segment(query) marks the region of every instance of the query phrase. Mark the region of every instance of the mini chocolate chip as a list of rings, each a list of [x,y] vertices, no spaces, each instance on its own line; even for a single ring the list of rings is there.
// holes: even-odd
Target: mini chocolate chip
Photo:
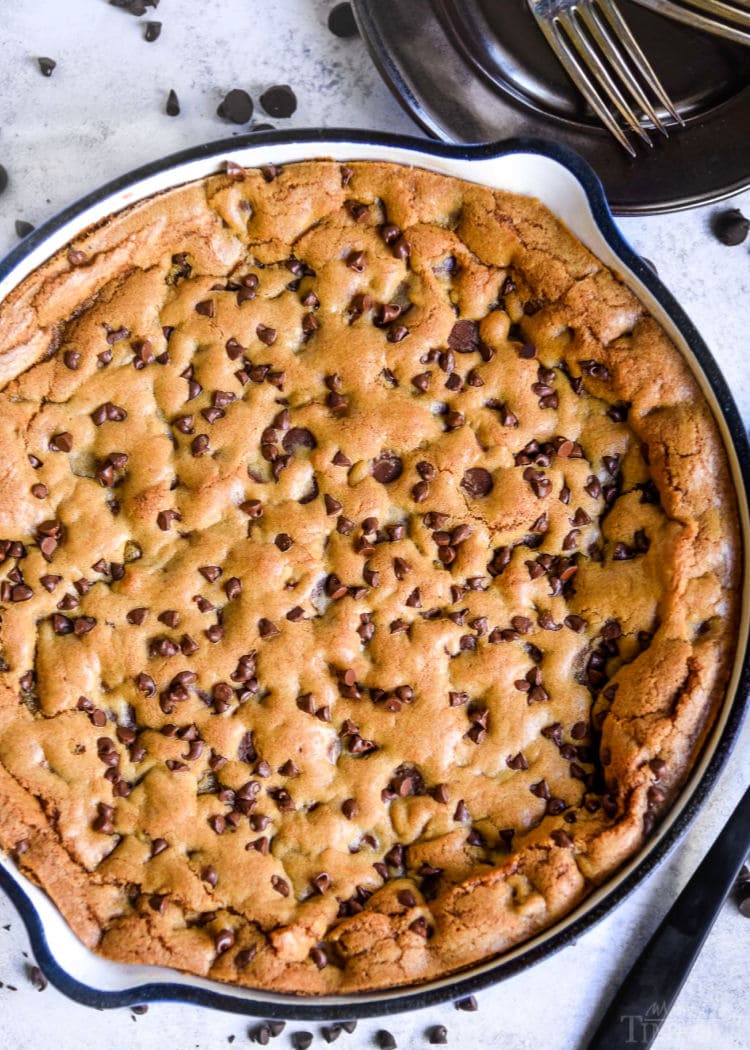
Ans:
[[[343,39],[352,38],[358,35],[358,29],[352,8],[351,3],[347,2],[336,4],[329,14],[328,21],[328,27],[331,32],[338,37]]]
[[[73,447],[73,436],[68,432],[62,432],[52,436],[49,441],[49,447],[51,451],[69,453]]]
[[[39,57],[37,60],[40,70],[43,76],[49,78],[56,67],[56,61],[48,57]]]
[[[428,1029],[427,1034],[429,1043],[435,1045],[443,1045],[447,1044],[447,1028],[443,1025],[434,1025]]]
[[[291,1040],[294,1050],[308,1050],[313,1041],[313,1033],[306,1031],[300,1031],[292,1034]]]
[[[258,324],[256,328],[256,334],[258,339],[267,346],[271,346],[275,342],[277,335],[276,329],[266,326],[262,324]]]
[[[288,118],[294,113],[297,107],[297,99],[295,93],[289,85],[274,85],[266,90],[260,97],[260,104],[269,116],[276,118]]]
[[[232,89],[227,93],[217,109],[218,116],[236,124],[245,124],[251,119],[253,112],[253,102],[249,94],[242,89]]]
[[[165,109],[166,114],[172,117],[178,116],[180,113],[180,105],[178,97],[176,93],[173,89],[170,89],[167,98]]]
[[[400,904],[407,909],[415,907],[417,903],[414,893],[409,889],[402,889],[397,894],[397,899]]]
[[[460,320],[455,323],[447,341],[448,346],[453,350],[460,353],[470,353],[478,350],[480,341],[479,336],[479,330],[477,322],[469,320]]]
[[[35,226],[27,221],[19,219],[15,221],[15,231],[17,236],[22,239],[26,237],[35,230]]]
[[[285,451],[290,453],[294,451],[298,448],[310,449],[311,450],[317,447],[317,442],[313,434],[306,428],[295,427],[287,431],[282,440],[282,444]]]
[[[144,23],[144,40],[147,42],[153,42],[157,40],[161,33],[162,23],[158,21],[148,21]]]
[[[341,807],[343,815],[350,820],[359,815],[360,808],[356,800],[350,798],[343,802]]]
[[[468,495],[474,498],[482,498],[487,496],[492,491],[494,484],[491,473],[484,468],[476,467],[465,471],[463,478],[460,484],[462,488],[466,491]]]
[[[258,622],[258,631],[261,638],[266,639],[278,636],[281,633],[278,627],[271,621],[265,618],[261,618]]]
[[[235,937],[234,932],[228,929],[225,929],[218,932],[215,937],[215,949],[218,954],[222,954],[231,948],[235,942]]]
[[[240,594],[242,589],[241,580],[236,577],[230,577],[223,586],[228,599],[233,602]]]
[[[372,470],[372,474],[376,481],[384,485],[392,483],[400,478],[403,472],[403,464],[401,459],[393,453],[387,453],[383,452],[373,463]]]
[[[274,874],[271,878],[271,884],[273,889],[283,897],[288,897],[290,893],[290,888],[288,882],[280,876]]]
[[[252,962],[256,954],[256,948],[253,946],[241,950],[237,952],[234,958],[234,965],[237,970],[243,970]]]
[[[473,1012],[478,1010],[478,1004],[476,998],[472,995],[459,1000],[454,1003],[455,1009],[468,1012]]]

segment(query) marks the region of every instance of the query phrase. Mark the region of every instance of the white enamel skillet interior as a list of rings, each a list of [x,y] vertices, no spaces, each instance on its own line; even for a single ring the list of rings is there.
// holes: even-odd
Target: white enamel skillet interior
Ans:
[[[226,159],[247,167],[323,158],[342,161],[375,160],[416,166],[492,187],[537,197],[606,265],[626,283],[660,323],[689,362],[716,417],[728,452],[738,497],[745,552],[750,550],[747,492],[750,488],[750,454],[743,426],[721,374],[697,331],[662,283],[625,242],[614,223],[597,177],[575,153],[554,144],[535,140],[517,140],[477,147],[457,147],[365,132],[312,130],[285,135],[273,133],[240,137],[198,147],[150,165],[105,186],[35,231],[0,263],[0,301],[27,275],[84,229],[149,196],[220,171]],[[562,921],[506,954],[459,974],[413,988],[366,994],[312,999],[246,990],[152,966],[118,964],[96,956],[79,942],[48,897],[19,873],[11,860],[0,854],[0,884],[16,905],[26,926],[40,967],[57,987],[71,998],[102,1009],[160,1000],[186,1001],[250,1015],[301,1020],[384,1015],[460,997],[519,971],[573,941],[628,894],[665,855],[690,823],[717,777],[740,728],[750,681],[748,654],[750,586],[745,573],[738,653],[724,706],[703,753],[681,795],[645,848]]]

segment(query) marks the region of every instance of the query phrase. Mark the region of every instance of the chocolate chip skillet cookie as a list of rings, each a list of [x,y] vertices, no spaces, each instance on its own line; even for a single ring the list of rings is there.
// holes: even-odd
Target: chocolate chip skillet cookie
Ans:
[[[727,461],[713,418],[685,363],[640,302],[538,202],[408,167],[320,161],[256,170],[236,169],[144,201],[80,237],[23,282],[0,307],[0,844],[51,896],[83,942],[111,959],[164,965],[252,987],[311,994],[376,989],[428,980],[499,953],[562,917],[638,849],[667,809],[704,741],[724,692],[734,647],[740,548]]]

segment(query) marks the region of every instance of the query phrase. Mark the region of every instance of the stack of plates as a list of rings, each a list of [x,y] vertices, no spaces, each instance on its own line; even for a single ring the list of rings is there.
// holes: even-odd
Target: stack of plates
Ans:
[[[639,156],[632,161],[589,112],[538,31],[524,0],[354,0],[360,27],[381,73],[413,117],[432,135],[455,142],[486,142],[512,135],[546,137],[571,146],[592,163],[602,179],[614,210],[621,214],[669,211],[718,200],[750,186],[750,50],[687,28],[621,0],[620,7],[688,125],[650,151],[639,146]]]

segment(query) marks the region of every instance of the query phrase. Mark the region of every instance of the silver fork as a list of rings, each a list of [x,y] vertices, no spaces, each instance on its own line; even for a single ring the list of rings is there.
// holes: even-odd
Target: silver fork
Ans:
[[[646,88],[677,124],[684,123],[640,46],[612,0],[527,0],[532,13],[547,41],[573,82],[605,126],[629,154],[635,158],[636,152],[614,113],[619,113],[628,128],[651,148],[653,144],[643,121],[643,116],[667,138],[669,129],[646,93]],[[628,93],[640,111],[640,116],[624,92]]]
[[[750,46],[750,4],[745,0],[732,0],[731,4],[722,0],[687,0],[683,3],[672,0],[634,0],[640,5],[692,27],[710,32],[735,42]]]

